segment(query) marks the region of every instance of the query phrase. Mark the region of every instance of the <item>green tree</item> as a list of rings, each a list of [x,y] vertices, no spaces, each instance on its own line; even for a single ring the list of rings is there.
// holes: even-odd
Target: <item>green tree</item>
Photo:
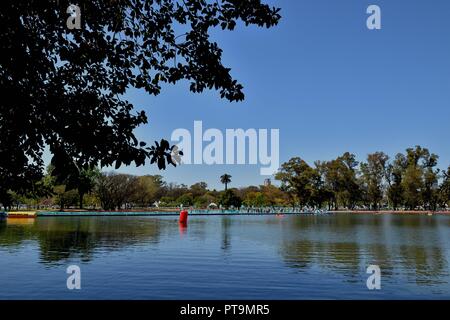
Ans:
[[[443,174],[443,179],[439,189],[439,200],[440,204],[444,207],[446,207],[450,206],[450,165],[445,173],[444,171]]]
[[[153,203],[159,198],[161,197],[163,190],[164,183],[162,179],[162,176],[158,175],[147,175],[143,176],[139,176],[138,178],[136,190],[134,194],[133,201],[138,204],[142,207],[146,207],[151,205]]]
[[[371,205],[374,210],[378,209],[381,201],[382,201],[384,192],[384,178],[386,177],[386,173],[389,157],[385,153],[381,152],[375,152],[367,156],[367,163],[361,163],[360,167],[362,175],[362,179],[366,188],[367,198]]]
[[[341,190],[340,195],[342,199],[342,203],[348,208],[353,209],[361,197],[361,192],[357,177],[357,169],[358,163],[355,155],[347,152],[337,159],[343,163],[342,170],[342,178],[343,190]]]
[[[228,189],[227,189],[220,194],[219,199],[219,204],[221,205],[225,208],[233,207],[237,208],[241,206],[242,202],[241,198],[237,196],[234,190]]]
[[[223,174],[220,178],[221,183],[225,185],[225,192],[227,189],[227,187],[230,182],[231,184],[231,180],[232,176],[228,174]]]
[[[60,208],[61,212],[62,211],[67,207],[76,205],[78,202],[78,195],[77,191],[73,189],[67,191],[65,185],[57,185],[59,186],[55,186],[54,190],[56,197],[56,202]]]
[[[409,209],[414,210],[420,203],[421,188],[423,184],[422,177],[422,173],[419,167],[415,166],[408,166],[405,171],[404,176],[402,182],[404,193],[404,198],[405,204]]]
[[[407,161],[405,156],[401,153],[398,153],[395,158],[393,163],[388,164],[386,174],[386,179],[388,183],[387,195],[389,202],[395,211],[396,209],[404,203],[404,190],[402,182],[407,165]]]
[[[320,163],[321,170],[323,174],[325,182],[325,191],[333,194],[332,199],[335,209],[337,210],[340,204],[345,207],[352,209],[361,198],[361,190],[359,182],[357,178],[357,169],[358,163],[354,155],[346,151],[342,156],[328,162]]]
[[[175,203],[175,199],[172,197],[166,196],[162,196],[160,200],[162,206],[167,207],[173,206],[177,206],[180,205]]]
[[[191,193],[187,193],[182,195],[176,199],[177,206],[179,205],[188,206],[192,206],[194,202],[194,201],[193,197]]]
[[[211,195],[207,193],[207,194],[202,195],[195,198],[194,199],[194,206],[198,208],[207,208],[209,204],[214,203],[216,202],[216,198]]]
[[[260,186],[260,192],[263,194],[264,198],[264,205],[272,205],[270,206],[277,205],[277,206],[284,205],[288,205],[289,203],[289,199],[287,195],[281,189],[276,186],[272,185],[267,185],[269,186]]]
[[[437,163],[437,156],[433,154],[430,154],[429,150],[420,146],[416,146],[415,148],[408,148],[406,151],[406,169],[405,169],[402,181],[404,200],[407,207],[412,210],[422,204],[427,207],[433,200],[432,187],[437,182],[433,181],[438,178],[434,176],[433,168]],[[424,177],[426,173],[428,177]]]
[[[423,176],[422,200],[425,208],[431,210],[436,210],[439,199],[439,171],[441,170],[434,168],[437,166],[438,156],[434,154],[425,153],[422,164]]]
[[[260,207],[268,205],[267,200],[265,196],[262,192],[250,192],[248,193],[247,193],[246,197],[243,202],[246,206],[253,206]]]
[[[124,205],[128,207],[134,198],[138,187],[138,178],[135,176],[125,174],[109,173],[104,173],[98,178],[95,191],[101,203],[102,208],[106,210],[121,209]]]
[[[309,166],[305,161],[298,157],[293,157],[287,163],[283,163],[279,171],[275,176],[275,179],[280,180],[285,187],[285,190],[291,190],[295,195],[296,199],[301,207],[311,203],[314,186],[314,182],[318,175],[317,171]]]
[[[315,164],[315,169],[312,178],[311,182],[312,184],[311,203],[314,207],[322,208],[324,203],[328,202],[329,208],[334,197],[332,192],[328,188],[325,183],[323,168],[321,165],[321,163],[316,161]]]
[[[74,183],[78,192],[79,202],[79,208],[82,209],[83,207],[83,200],[85,195],[92,192],[101,173],[99,169],[95,167],[91,169],[82,169],[79,175]]]
[[[80,168],[75,165],[70,159],[67,159],[68,162],[63,165],[66,168],[62,171],[57,171],[54,161],[48,166],[47,171],[49,175],[53,177],[52,183],[56,185],[64,185],[66,191],[77,190],[78,194],[79,204],[79,208],[82,209],[83,207],[83,201],[84,195],[93,191],[97,181],[101,174],[101,170],[96,167],[92,167]]]
[[[192,193],[193,197],[198,197],[202,196],[208,192],[207,185],[207,183],[203,182],[199,182],[190,186],[190,193]]]

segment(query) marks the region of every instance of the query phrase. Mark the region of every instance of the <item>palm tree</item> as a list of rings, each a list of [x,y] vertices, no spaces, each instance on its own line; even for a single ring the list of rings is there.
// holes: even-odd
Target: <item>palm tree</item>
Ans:
[[[227,189],[227,184],[231,182],[231,178],[232,176],[228,174],[223,174],[220,178],[221,184],[222,182],[225,186],[225,192]]]

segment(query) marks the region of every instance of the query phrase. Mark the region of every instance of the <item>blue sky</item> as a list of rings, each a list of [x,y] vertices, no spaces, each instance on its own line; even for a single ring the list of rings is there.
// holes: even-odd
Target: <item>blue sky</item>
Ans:
[[[216,128],[224,131],[228,128],[280,128],[280,163],[294,156],[300,156],[311,164],[316,160],[330,160],[348,151],[356,154],[361,162],[369,152],[384,151],[391,156],[419,143],[440,156],[440,167],[447,167],[450,163],[449,139],[450,135],[450,1],[442,0],[429,1],[423,0],[370,1],[354,0],[287,0],[282,1],[265,1],[282,8],[282,20],[278,26],[270,29],[240,26],[233,32],[216,31],[211,36],[222,46],[224,64],[232,68],[232,75],[244,85],[246,98],[245,102],[233,103],[221,100],[216,91],[194,94],[189,92],[186,83],[166,86],[160,96],[153,97],[136,90],[130,90],[126,96],[137,108],[146,110],[150,123],[137,130],[137,136],[146,141],[169,137],[174,129],[181,128],[193,130],[194,120],[202,120],[204,128]],[[260,165],[187,165],[160,171],[153,165],[136,168],[132,166],[118,171],[136,174],[162,174],[166,180],[189,185],[198,181],[205,181],[213,188],[222,188],[217,177],[226,172],[233,176],[231,186],[257,185],[262,183],[265,177],[259,174]],[[382,30],[368,30],[366,26],[366,9],[371,4],[379,5],[382,13]]]

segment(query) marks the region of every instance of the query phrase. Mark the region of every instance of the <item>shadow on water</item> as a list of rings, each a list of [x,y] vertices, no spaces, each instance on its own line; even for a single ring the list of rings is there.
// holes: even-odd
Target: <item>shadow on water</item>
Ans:
[[[52,217],[26,221],[19,219],[10,219],[6,222],[0,223],[0,246],[12,250],[30,240],[36,241],[39,247],[40,261],[45,264],[56,264],[70,258],[79,258],[84,262],[91,261],[97,249],[105,251],[115,251],[128,246],[143,244],[158,244],[162,221],[158,219],[141,219],[121,217],[99,217],[95,218],[77,217],[56,218]]]

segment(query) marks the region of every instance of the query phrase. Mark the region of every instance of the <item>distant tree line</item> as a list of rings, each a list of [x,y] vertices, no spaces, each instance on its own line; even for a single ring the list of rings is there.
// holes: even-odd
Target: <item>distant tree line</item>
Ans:
[[[220,207],[225,208],[247,206],[280,206],[289,205],[288,195],[275,186],[252,186],[244,188],[227,188],[231,181],[232,175],[225,174],[218,178],[220,182],[224,184],[225,190],[210,190],[206,182],[199,182],[189,186],[182,184],[171,183],[165,182],[161,175],[150,175],[138,176],[113,172],[102,172],[97,168],[84,170],[79,174],[62,179],[52,176],[53,168],[49,165],[46,176],[35,186],[39,191],[34,194],[29,193],[21,195],[10,190],[8,202],[3,202],[3,206],[9,209],[20,208],[24,206],[32,208],[55,208],[59,210],[70,209],[97,209],[110,210],[131,209],[155,207],[178,207],[215,208]]]
[[[384,152],[376,152],[368,155],[366,161],[359,163],[354,154],[347,152],[333,160],[327,161],[316,161],[312,167],[300,158],[296,157],[283,164],[276,177],[281,183],[281,189],[289,194],[293,202],[297,202],[301,206],[308,206],[321,207],[325,205],[334,209],[344,208],[348,209],[363,208],[371,209],[388,208],[396,210],[400,208],[412,210],[418,209],[435,210],[439,207],[447,209],[450,204],[450,165],[445,172],[437,168],[438,156],[427,149],[420,146],[413,148],[408,148],[405,153],[398,153],[392,160]]]
[[[275,177],[280,182],[280,186],[271,185],[251,186],[240,188],[228,188],[232,181],[232,176],[226,173],[217,178],[224,186],[224,190],[209,189],[206,182],[199,182],[190,186],[165,182],[161,175],[150,175],[138,176],[113,172],[101,172],[100,168],[83,169],[70,175],[62,177],[55,173],[52,165],[48,166],[46,175],[34,185],[33,192],[10,192],[0,202],[6,209],[26,206],[36,208],[56,208],[62,210],[69,208],[114,210],[155,207],[190,207],[203,208],[220,206],[224,208],[235,207],[258,207],[289,206],[337,209],[392,209],[427,210],[448,209],[450,205],[450,166],[444,171],[437,168],[438,156],[419,146],[398,154],[392,160],[384,152],[377,152],[367,155],[366,161],[360,162],[356,161],[356,156],[348,152],[330,161],[316,161],[312,166],[299,157],[294,157],[282,165]]]

